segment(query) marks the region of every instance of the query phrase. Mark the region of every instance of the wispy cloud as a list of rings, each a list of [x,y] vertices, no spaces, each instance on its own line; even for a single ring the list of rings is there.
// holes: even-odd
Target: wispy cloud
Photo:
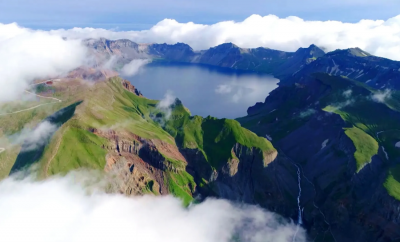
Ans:
[[[139,71],[141,67],[149,63],[151,61],[147,59],[134,59],[129,63],[123,66],[120,72],[121,72],[122,75],[127,76],[132,76],[136,75]]]
[[[61,242],[106,241],[124,242],[129,241],[150,241],[183,242],[189,240],[195,242],[231,242],[233,237],[240,241],[259,242],[278,241],[282,242],[291,241],[296,231],[296,226],[292,223],[287,223],[277,215],[255,206],[237,205],[225,200],[209,199],[200,204],[184,208],[179,200],[170,196],[154,197],[156,196],[127,197],[115,194],[106,194],[100,189],[96,189],[92,179],[85,173],[74,172],[62,178],[58,177],[39,182],[34,181],[31,177],[19,181],[11,177],[0,182],[0,225],[2,229],[0,236],[0,241],[17,242],[44,242],[57,241]],[[301,228],[296,237],[296,241],[305,241],[305,232]],[[24,227],[24,232],[19,231]]]
[[[383,91],[379,91],[373,94],[372,96],[372,100],[376,101],[374,102],[384,103],[386,99],[391,97],[391,90],[389,89],[387,89]]]
[[[168,119],[170,118],[172,111],[171,105],[175,103],[176,97],[174,96],[172,91],[168,90],[164,96],[165,97],[161,100],[159,102],[156,107],[165,114],[165,118]]]
[[[232,91],[232,86],[225,84],[224,84],[217,86],[217,88],[215,90],[216,93],[224,94],[231,93]]]
[[[227,82],[223,84],[217,86],[214,91],[219,94],[229,96],[231,102],[237,103],[244,99],[254,102],[258,102],[260,98],[263,99],[268,95],[269,91],[276,87],[277,79],[267,78],[267,76],[265,80],[259,80],[235,81]]]
[[[304,118],[309,116],[317,112],[316,111],[316,110],[311,108],[309,109],[308,109],[304,111],[300,112],[299,116],[300,118]]]
[[[58,128],[58,126],[48,121],[40,122],[36,127],[32,128],[26,127],[19,132],[15,134],[8,137],[8,138],[13,144],[17,144],[22,145],[22,151],[29,151],[34,150],[46,144],[54,133]]]
[[[341,109],[345,107],[353,104],[355,100],[354,99],[351,99],[341,102],[334,103],[328,106],[326,110],[328,112],[334,112]]]
[[[342,95],[346,98],[350,98],[352,94],[352,90],[351,89],[347,89],[349,90],[344,91]]]

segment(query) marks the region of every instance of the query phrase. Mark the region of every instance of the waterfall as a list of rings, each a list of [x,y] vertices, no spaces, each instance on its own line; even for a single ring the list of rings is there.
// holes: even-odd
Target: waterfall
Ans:
[[[297,198],[298,208],[299,209],[298,214],[298,224],[302,225],[302,211],[300,203],[301,193],[302,189],[301,191],[301,173],[300,168],[296,165],[297,170],[298,180],[299,193]]]
[[[295,165],[297,169],[298,183],[299,191],[297,199],[298,211],[298,215],[297,228],[292,241],[294,242],[296,241],[296,237],[299,230],[300,226],[302,223],[302,210],[300,202],[301,194],[301,171],[299,166],[295,164],[293,165]]]

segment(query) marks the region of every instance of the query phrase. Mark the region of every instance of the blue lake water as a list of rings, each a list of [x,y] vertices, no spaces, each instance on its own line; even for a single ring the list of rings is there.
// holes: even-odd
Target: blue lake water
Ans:
[[[160,100],[168,93],[180,99],[187,108],[191,111],[192,115],[199,115],[205,117],[209,115],[220,118],[238,118],[246,115],[247,108],[253,105],[257,102],[263,102],[270,92],[277,87],[278,80],[270,75],[251,72],[239,71],[223,68],[191,64],[156,63],[145,64],[135,76],[126,78],[148,98]]]

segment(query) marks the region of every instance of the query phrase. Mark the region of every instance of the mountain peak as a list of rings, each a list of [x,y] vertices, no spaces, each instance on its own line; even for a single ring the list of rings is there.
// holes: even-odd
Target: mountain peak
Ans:
[[[353,47],[355,48],[342,49],[338,49],[333,51],[328,54],[332,55],[336,55],[338,54],[352,56],[363,57],[372,56],[371,54],[363,50],[358,47]]]
[[[213,48],[225,48],[223,49],[228,48],[239,48],[239,47],[231,42],[227,42],[229,43],[224,43],[216,46]]]
[[[296,54],[299,54],[303,56],[307,56],[309,58],[317,58],[322,56],[326,54],[325,53],[322,49],[317,46],[313,44],[312,44],[307,48],[299,48],[296,52]]]
[[[351,55],[356,56],[363,57],[367,56],[371,56],[371,54],[357,47],[353,48],[349,48],[348,51]]]

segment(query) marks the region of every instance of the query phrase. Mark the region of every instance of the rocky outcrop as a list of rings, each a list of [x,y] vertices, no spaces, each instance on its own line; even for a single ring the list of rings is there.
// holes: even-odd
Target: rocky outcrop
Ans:
[[[117,72],[100,68],[84,67],[80,67],[74,70],[73,70],[67,74],[66,78],[71,79],[78,79],[90,81],[103,81],[111,77],[116,76],[119,74]]]
[[[148,58],[147,49],[147,45],[141,45],[126,39],[116,40],[110,40],[102,38],[98,39],[88,39],[84,40],[84,44],[89,48],[94,59],[96,66],[101,66],[111,59],[111,57],[115,57],[114,61],[118,64],[125,64],[129,63],[132,59],[139,59]]]
[[[122,80],[122,86],[127,90],[133,93],[138,96],[142,97],[143,96],[141,92],[137,89],[127,80]]]
[[[282,157],[277,157],[277,152],[275,151],[265,155],[260,149],[246,147],[236,143],[232,150],[234,157],[221,168],[214,176],[213,186],[217,195],[223,198],[251,204],[257,204],[288,217],[296,218],[297,211],[296,208],[296,195],[298,192],[295,167],[289,160]]]

